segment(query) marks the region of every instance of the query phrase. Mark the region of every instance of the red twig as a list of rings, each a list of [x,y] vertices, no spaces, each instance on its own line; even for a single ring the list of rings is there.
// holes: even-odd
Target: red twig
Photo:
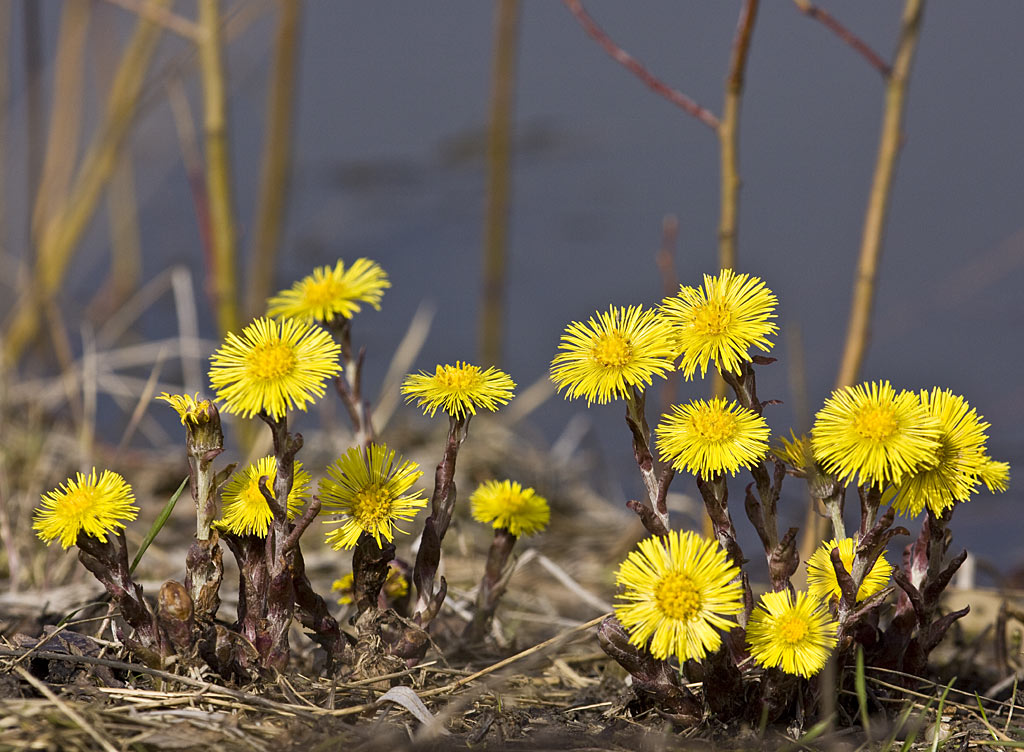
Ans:
[[[796,2],[797,8],[805,15],[821,23],[857,52],[886,79],[891,75],[891,66],[864,41],[826,11],[810,3],[802,2]]]
[[[681,92],[670,87],[656,77],[637,60],[615,43],[600,27],[586,11],[579,0],[563,0],[564,4],[577,19],[587,33],[604,48],[609,55],[635,75],[651,89],[677,106],[716,132],[719,126],[719,119],[712,113]]]

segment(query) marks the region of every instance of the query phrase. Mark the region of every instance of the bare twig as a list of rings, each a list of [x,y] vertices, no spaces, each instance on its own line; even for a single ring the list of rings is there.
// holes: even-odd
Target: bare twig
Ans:
[[[171,10],[160,6],[146,0],[106,0],[106,2],[116,5],[140,17],[153,22],[191,41],[196,41],[200,38],[202,31],[199,25],[184,17],[177,15]]]
[[[711,112],[684,94],[670,87],[656,77],[638,61],[614,42],[584,9],[580,0],[563,0],[564,4],[577,19],[587,33],[601,45],[611,57],[635,75],[652,90],[716,132],[720,126],[719,119]]]
[[[828,12],[806,0],[794,0],[795,4],[801,13],[821,23],[859,54],[886,79],[891,75],[891,69],[888,63],[884,60],[863,40],[846,27]]]

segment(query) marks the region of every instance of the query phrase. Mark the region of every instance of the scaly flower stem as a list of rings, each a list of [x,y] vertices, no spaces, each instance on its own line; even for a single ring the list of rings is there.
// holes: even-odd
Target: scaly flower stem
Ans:
[[[266,540],[266,564],[268,576],[268,588],[265,594],[267,606],[265,629],[269,646],[268,651],[262,657],[266,666],[280,670],[286,667],[290,656],[288,633],[292,620],[295,602],[295,552],[298,540],[291,536],[292,527],[287,517],[287,499],[292,489],[295,457],[303,443],[301,434],[292,434],[288,432],[286,415],[277,420],[264,413],[259,416],[267,423],[272,432],[277,471],[275,476],[273,493],[265,496],[273,514]],[[265,483],[261,481],[261,489],[266,489]]]
[[[353,600],[357,609],[356,618],[366,610],[379,608],[379,597],[390,570],[390,563],[395,557],[395,547],[393,543],[386,543],[384,547],[379,546],[373,536],[364,532],[359,538],[353,553]]]
[[[669,529],[669,517],[665,497],[654,468],[654,460],[650,445],[650,429],[645,416],[645,392],[631,387],[626,399],[626,421],[631,431],[634,455],[647,493],[649,506],[665,529]],[[666,476],[666,480],[670,482],[671,476]]]
[[[365,353],[365,349],[360,349],[358,355],[354,355],[351,340],[351,323],[349,319],[342,319],[340,324],[335,324],[332,329],[338,337],[341,348],[343,367],[343,375],[335,376],[335,387],[349,414],[355,434],[354,445],[367,449],[374,439],[375,435],[368,406],[361,394],[361,377]]]
[[[463,636],[471,644],[484,640],[489,632],[498,603],[506,588],[513,569],[510,563],[513,548],[517,538],[506,529],[500,528],[495,530],[495,535],[490,548],[485,568],[485,572],[479,586],[476,607],[472,621],[468,624]]]
[[[736,536],[736,531],[727,506],[728,490],[725,474],[720,472],[707,481],[699,475],[696,476],[697,485],[705,504],[706,510],[711,521],[716,539],[731,559],[733,564],[741,569],[746,562]],[[741,576],[743,585],[745,609],[740,615],[740,625],[744,626],[752,608],[753,600],[747,576],[744,572]]]
[[[456,489],[454,478],[456,461],[460,447],[468,435],[469,416],[462,418],[449,417],[449,429],[444,453],[435,473],[435,483],[431,501],[431,513],[425,523],[415,564],[413,576],[417,591],[417,602],[414,612],[414,620],[424,628],[438,612],[443,601],[447,586],[442,576],[439,586],[435,587],[435,580],[440,561],[441,545],[453,515],[456,498]]]

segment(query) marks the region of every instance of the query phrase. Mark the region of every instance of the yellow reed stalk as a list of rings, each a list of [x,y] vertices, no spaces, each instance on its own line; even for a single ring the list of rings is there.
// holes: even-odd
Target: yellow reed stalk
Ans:
[[[256,226],[251,247],[246,309],[252,317],[266,311],[266,300],[272,291],[278,248],[280,243],[285,212],[291,155],[292,109],[298,54],[298,36],[302,5],[302,0],[280,0],[273,64],[268,100],[259,197],[256,215]]]
[[[38,239],[43,227],[56,216],[63,212],[77,156],[80,127],[85,52],[92,7],[90,0],[69,0],[63,6],[56,52],[50,121],[42,175],[35,202],[32,220],[33,235]]]
[[[103,189],[114,172],[118,152],[132,126],[136,104],[146,71],[161,34],[161,27],[146,19],[140,19],[120,61],[108,98],[104,119],[94,135],[75,179],[64,211],[47,222],[42,229],[38,241],[39,251],[31,283],[19,298],[5,327],[6,335],[3,344],[3,367],[13,367],[39,330],[41,308],[58,290],[77,243],[92,217]],[[167,5],[171,0],[149,0],[160,8]]]
[[[236,235],[231,188],[231,177],[227,130],[227,114],[225,77],[222,57],[219,0],[198,0],[199,24],[201,31],[198,43],[199,59],[203,94],[207,196],[209,204],[212,260],[212,288],[214,292],[217,321],[222,332],[238,329],[238,298],[236,254]]]
[[[857,380],[866,350],[884,230],[896,161],[901,147],[903,118],[910,70],[919,36],[924,0],[906,0],[901,23],[901,30],[893,65],[887,84],[882,127],[872,185],[865,217],[857,272],[854,282],[852,301],[844,350],[836,382],[836,388],[851,385]]]
[[[490,119],[487,152],[488,173],[487,180],[487,203],[485,215],[483,277],[479,342],[480,360],[485,365],[498,365],[502,351],[504,294],[507,250],[508,218],[511,189],[510,151],[513,125],[516,54],[519,8],[518,0],[502,0],[497,4],[494,31],[495,46],[491,82]]]

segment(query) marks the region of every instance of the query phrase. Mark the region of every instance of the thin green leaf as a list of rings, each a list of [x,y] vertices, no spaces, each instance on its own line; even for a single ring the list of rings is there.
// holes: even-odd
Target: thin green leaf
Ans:
[[[858,701],[859,710],[865,735],[870,739],[870,723],[867,702],[865,675],[864,655],[862,646],[858,646],[856,658],[855,675],[855,688]]]
[[[170,498],[146,535],[130,567],[130,573],[134,573],[136,568],[146,551],[166,522],[173,510],[178,500],[190,480],[186,477],[175,492]]]
[[[942,712],[943,712],[945,700],[957,677],[953,677],[945,687],[943,692],[939,699],[937,710],[932,746],[932,752],[937,752],[941,733]]]

